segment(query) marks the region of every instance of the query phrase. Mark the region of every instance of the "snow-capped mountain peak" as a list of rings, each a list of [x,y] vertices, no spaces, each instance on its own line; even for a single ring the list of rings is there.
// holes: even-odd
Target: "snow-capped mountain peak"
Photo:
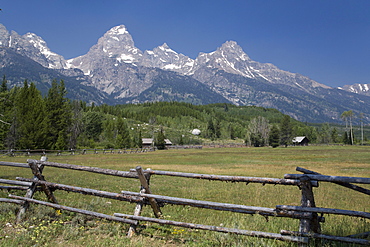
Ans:
[[[128,32],[125,26],[124,25],[120,25],[115,27],[114,27],[110,29],[107,33],[107,34],[112,35],[117,35],[128,34]]]
[[[67,61],[67,68],[77,68],[82,70],[86,75],[93,76],[91,73],[97,66],[97,63],[102,63],[102,59],[106,60],[105,64],[109,61],[117,66],[121,63],[131,64],[135,66],[141,61],[142,51],[135,47],[132,37],[129,33],[124,25],[120,25],[112,28],[106,32],[90,50],[87,54]]]
[[[155,48],[151,51],[145,51],[141,63],[142,66],[149,67],[154,67],[166,70],[171,70],[183,74],[187,74],[191,70],[194,63],[194,60],[182,54],[180,54],[171,49],[165,42],[164,44]]]
[[[51,51],[50,50],[47,45],[45,41],[40,37],[33,33],[28,33],[22,36],[22,37],[34,46],[39,52],[45,56],[48,61],[48,68],[57,69],[59,69],[65,67],[65,62],[64,58],[60,55]]]
[[[142,53],[139,49],[135,47],[132,37],[129,33],[124,25],[120,25],[112,28],[109,31],[105,33],[103,37],[98,40],[98,44],[94,48],[98,50],[103,51],[105,55],[116,58],[118,62],[133,63],[138,62],[138,61],[142,55]]]
[[[167,53],[169,53],[167,52],[178,54],[168,46],[167,43],[164,43],[163,45],[156,47],[159,49]]]
[[[218,49],[222,54],[226,54],[229,56],[231,55],[235,57],[236,60],[246,61],[250,60],[249,56],[245,53],[241,47],[234,41],[227,41],[220,47]]]
[[[209,53],[200,53],[198,57],[196,58],[194,67],[193,72],[199,69],[200,67],[205,66],[210,68],[214,68],[228,72],[228,73],[237,74],[251,78],[258,76],[258,73],[252,68],[250,63],[253,62],[249,57],[235,41],[227,41],[220,47],[216,49],[216,51]]]
[[[63,68],[65,65],[65,61],[62,56],[50,51],[45,41],[40,37],[32,33],[28,33],[22,36],[21,36],[14,31],[8,32],[6,28],[0,23],[0,46],[11,48],[17,50],[18,53],[28,57],[44,66],[48,68],[59,69]]]
[[[352,85],[346,85],[342,87],[338,88],[339,89],[345,90],[353,93],[366,95],[370,96],[370,84],[366,84],[356,83]]]

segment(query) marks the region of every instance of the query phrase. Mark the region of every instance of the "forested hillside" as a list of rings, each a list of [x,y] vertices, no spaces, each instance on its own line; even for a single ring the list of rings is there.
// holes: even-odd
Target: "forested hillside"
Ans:
[[[143,137],[158,139],[158,135],[170,139],[173,144],[201,144],[213,142],[243,143],[253,146],[270,146],[289,145],[294,136],[307,136],[312,143],[347,143],[350,136],[342,126],[333,127],[328,124],[312,126],[296,121],[274,109],[251,106],[237,106],[225,103],[204,105],[195,105],[188,103],[168,102],[116,105],[90,105],[82,101],[71,101],[66,97],[67,93],[63,81],[53,81],[51,87],[44,96],[33,83],[24,82],[23,86],[9,89],[4,75],[0,90],[0,150],[19,149],[37,149],[66,150],[80,148],[120,148],[141,147]]]

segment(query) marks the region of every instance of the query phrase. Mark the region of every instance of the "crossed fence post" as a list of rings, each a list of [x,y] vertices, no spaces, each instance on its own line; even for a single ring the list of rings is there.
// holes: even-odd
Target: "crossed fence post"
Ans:
[[[30,167],[34,176],[33,180],[40,181],[45,181],[45,179],[42,173],[44,166],[43,164],[37,164],[36,162],[32,161],[28,161],[28,164]],[[58,203],[52,191],[46,185],[42,184],[41,186],[49,201],[58,204]],[[17,215],[16,222],[16,223],[20,223],[23,217],[29,206],[29,202],[25,201],[24,202],[19,211]],[[25,197],[28,198],[32,198],[37,188],[37,184],[36,182],[32,182],[30,186],[27,190]],[[42,156],[41,161],[46,161],[47,157],[46,156]]]
[[[141,183],[141,188],[140,193],[152,194],[151,193],[151,191],[149,187],[150,176],[152,176],[148,173],[145,175],[141,167],[139,165],[135,168]],[[156,217],[159,218],[162,216],[162,213],[159,206],[154,198],[149,198],[149,202],[151,206]],[[143,204],[143,202],[139,202],[135,207],[134,216],[140,216],[142,210]],[[132,237],[136,230],[136,225],[131,225],[128,232],[127,237]]]

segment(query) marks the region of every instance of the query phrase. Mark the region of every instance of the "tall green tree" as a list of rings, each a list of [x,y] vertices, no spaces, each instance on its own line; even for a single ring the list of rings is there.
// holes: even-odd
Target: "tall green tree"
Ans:
[[[142,134],[140,130],[139,130],[136,136],[135,141],[135,146],[139,148],[142,148],[143,145],[142,140]]]
[[[45,110],[45,106],[40,91],[38,91],[34,83],[31,83],[29,86],[27,81],[25,81],[23,87],[17,92],[15,104],[15,122],[14,120],[15,128],[15,147],[21,149],[32,149],[45,148],[46,140],[46,133]]]
[[[8,91],[6,76],[4,74],[0,89],[0,93],[3,93]]]
[[[83,127],[84,133],[87,138],[92,140],[96,142],[99,141],[99,138],[103,130],[103,125],[104,117],[102,113],[94,111],[88,110],[90,111],[85,112],[83,116]]]
[[[213,122],[213,119],[209,119],[207,127],[206,136],[206,137],[214,139],[216,135],[216,130],[215,126]]]
[[[72,115],[71,106],[69,101],[66,97],[67,93],[63,79],[58,85],[57,80],[53,80],[52,84],[45,99],[45,104],[47,115],[48,147],[52,149],[66,149],[69,139],[69,128],[72,122]],[[57,148],[56,142],[59,143]],[[64,142],[64,146],[60,145]]]
[[[160,150],[162,150],[166,148],[165,145],[165,137],[164,132],[162,127],[159,132],[157,134],[154,141],[154,145]]]
[[[11,120],[12,104],[11,95],[7,87],[7,82],[4,74],[2,83],[0,89],[0,149],[5,149],[6,147],[6,137],[10,129],[11,125]]]
[[[269,136],[269,144],[274,148],[278,147],[280,142],[280,131],[276,124],[273,124]]]
[[[321,128],[320,135],[320,143],[327,144],[329,144],[331,140],[330,129],[329,123],[324,123]]]
[[[118,148],[130,148],[131,146],[132,141],[130,135],[128,127],[125,121],[120,117],[117,120],[117,131],[116,144]]]

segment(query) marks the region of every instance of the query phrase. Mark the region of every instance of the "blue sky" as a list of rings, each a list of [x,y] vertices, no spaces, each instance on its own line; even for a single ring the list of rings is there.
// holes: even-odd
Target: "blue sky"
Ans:
[[[211,52],[228,40],[235,40],[253,60],[264,63],[269,62],[284,70],[302,74],[321,83],[334,87],[356,83],[370,83],[370,0],[233,0],[215,0],[211,1],[199,0],[105,0],[0,0],[0,21],[9,31],[13,30],[22,35],[28,32],[32,32],[43,38],[47,43],[50,49],[68,59],[85,54],[108,29],[123,23],[133,37],[136,47],[142,50],[151,50],[165,42],[175,51],[194,58],[201,52]]]

